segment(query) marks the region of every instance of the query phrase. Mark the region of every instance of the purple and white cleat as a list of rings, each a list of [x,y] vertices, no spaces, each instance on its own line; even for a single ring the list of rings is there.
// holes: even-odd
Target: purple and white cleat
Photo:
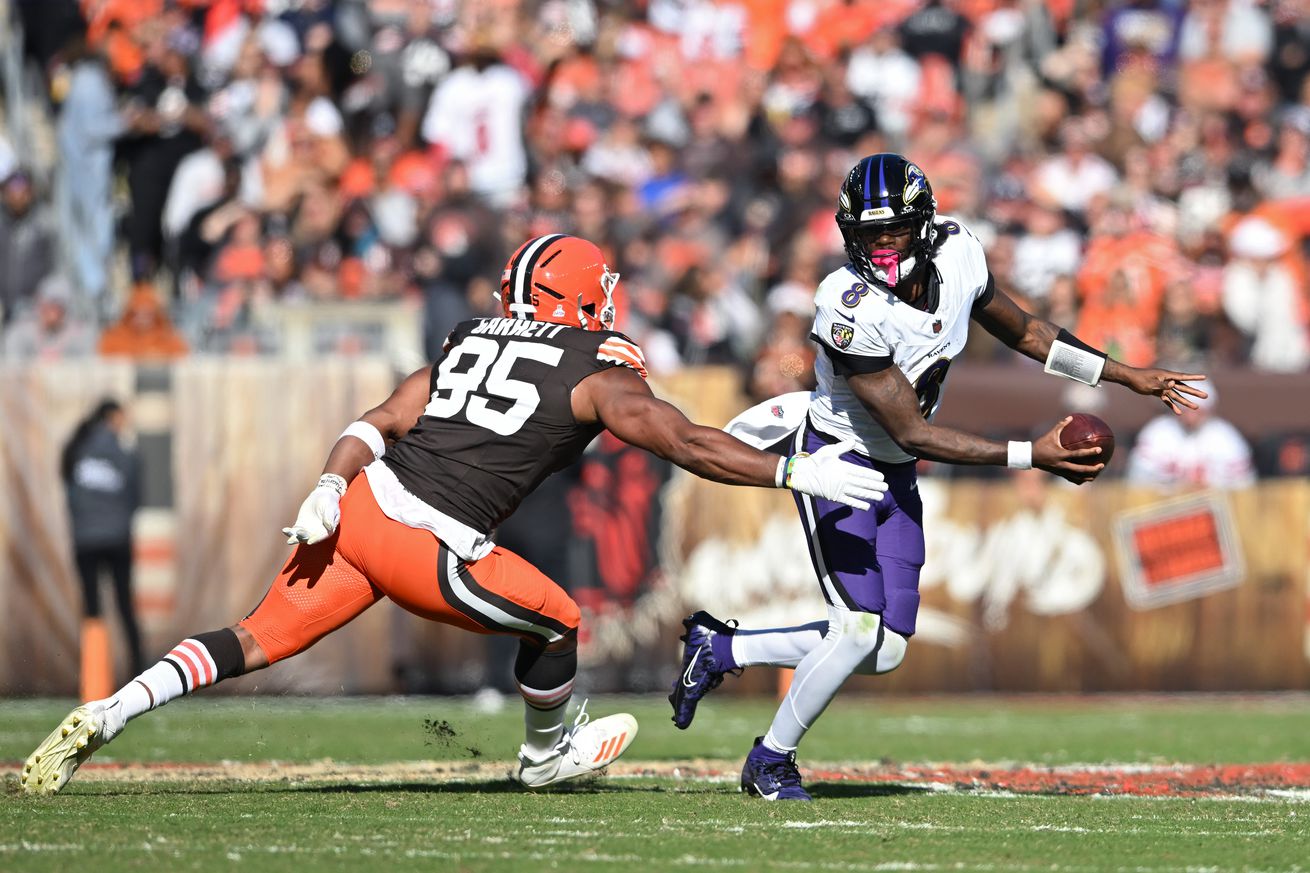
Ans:
[[[782,800],[811,801],[811,796],[804,790],[795,757],[795,751],[784,753],[776,752],[763,744],[763,737],[757,737],[744,765],[741,778],[741,790],[750,795],[757,796],[769,801]]]
[[[681,673],[675,680],[669,700],[673,708],[673,722],[678,729],[687,729],[694,718],[697,705],[703,697],[722,683],[724,675],[734,669],[737,665],[725,664],[714,654],[713,639],[720,635],[730,636],[735,630],[734,626],[716,619],[704,611],[698,611],[682,621],[686,632],[680,638],[684,643]]]

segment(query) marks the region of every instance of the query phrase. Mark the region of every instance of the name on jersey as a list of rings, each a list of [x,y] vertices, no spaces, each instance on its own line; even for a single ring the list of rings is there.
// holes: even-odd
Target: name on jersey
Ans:
[[[523,337],[528,338],[553,338],[567,326],[548,322],[521,319],[499,318],[489,318],[481,321],[479,325],[471,330],[470,334]]]

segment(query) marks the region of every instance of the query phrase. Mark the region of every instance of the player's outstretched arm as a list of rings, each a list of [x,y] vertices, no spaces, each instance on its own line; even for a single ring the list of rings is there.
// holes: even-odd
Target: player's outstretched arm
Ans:
[[[368,411],[346,429],[331,450],[317,485],[303,502],[293,525],[282,529],[288,544],[313,544],[328,538],[335,530],[340,519],[339,502],[349,484],[362,468],[385,452],[386,445],[400,438],[416,423],[429,399],[431,365],[413,373],[380,405]]]
[[[1158,368],[1137,368],[1126,365],[1089,346],[1056,325],[1027,313],[1002,291],[995,289],[989,301],[974,312],[974,317],[986,330],[1011,347],[1031,358],[1045,363],[1047,371],[1093,385],[1102,380],[1121,384],[1140,394],[1156,396],[1176,414],[1184,408],[1197,408],[1191,397],[1205,398],[1207,393],[1186,383],[1205,380],[1203,374],[1186,374]]]
[[[848,444],[830,445],[812,455],[800,455],[784,458],[755,449],[723,431],[690,422],[676,407],[655,397],[644,380],[632,370],[619,366],[585,378],[574,390],[572,402],[575,417],[581,422],[599,422],[624,442],[649,451],[701,477],[728,484],[788,488],[863,509],[882,497],[887,487],[881,472],[840,460],[840,455],[852,447]]]
[[[988,439],[957,429],[934,425],[924,419],[916,393],[899,368],[889,367],[873,373],[855,374],[846,377],[849,386],[872,416],[902,449],[919,458],[956,464],[1010,466],[1018,468],[1036,467],[1079,483],[1092,480],[1105,466],[1094,461],[1099,448],[1071,451],[1060,446],[1059,433],[1069,419],[1062,421],[1035,443],[1007,443]]]

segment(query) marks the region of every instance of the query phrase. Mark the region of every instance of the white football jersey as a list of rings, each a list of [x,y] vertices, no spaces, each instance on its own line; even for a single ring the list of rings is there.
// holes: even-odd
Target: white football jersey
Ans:
[[[872,361],[856,361],[856,371],[867,365],[871,372],[888,365],[899,367],[918,394],[924,417],[931,421],[940,405],[945,379],[952,361],[966,346],[972,306],[987,291],[989,274],[982,245],[974,235],[957,222],[942,216],[936,224],[948,234],[931,259],[940,279],[936,309],[929,312],[911,306],[892,293],[864,281],[848,265],[826,276],[816,294],[816,313],[813,335],[820,344],[847,358],[868,358]],[[882,462],[897,463],[914,460],[874,421],[826,353],[819,355],[815,365],[818,385],[810,404],[809,417],[818,429],[833,436],[857,441],[857,451]]]
[[[1184,427],[1178,416],[1167,413],[1149,422],[1140,433],[1129,459],[1127,478],[1137,484],[1168,486],[1195,485],[1223,489],[1242,488],[1254,484],[1256,478],[1250,447],[1239,431],[1229,421],[1211,418],[1192,431]]]

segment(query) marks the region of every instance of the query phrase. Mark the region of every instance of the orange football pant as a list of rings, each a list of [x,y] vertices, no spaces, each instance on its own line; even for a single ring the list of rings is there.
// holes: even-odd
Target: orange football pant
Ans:
[[[385,596],[421,617],[481,633],[509,633],[546,645],[577,629],[580,617],[577,605],[556,583],[516,553],[497,547],[486,558],[470,563],[463,562],[429,531],[411,528],[386,516],[377,504],[364,473],[356,476],[342,499],[340,523],[334,535],[321,543],[297,547],[260,603],[240,624],[254,637],[271,664],[304,651],[326,635],[343,626]]]

